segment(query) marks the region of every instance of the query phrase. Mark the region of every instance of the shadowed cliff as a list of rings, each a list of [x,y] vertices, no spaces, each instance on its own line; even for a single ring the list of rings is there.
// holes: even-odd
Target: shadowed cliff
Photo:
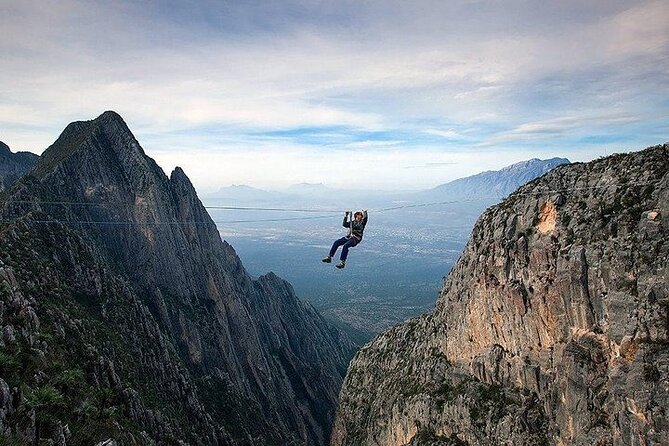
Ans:
[[[271,273],[254,280],[247,274],[233,248],[222,240],[185,173],[178,167],[168,177],[144,152],[119,115],[107,111],[95,120],[71,123],[41,157],[34,169],[17,183],[1,205],[2,218],[11,222],[0,227],[0,281],[2,285],[0,324],[7,333],[0,346],[10,366],[0,366],[1,411],[0,428],[16,439],[68,437],[68,444],[90,444],[112,437],[123,444],[177,444],[180,440],[192,444],[249,445],[326,444],[340,387],[352,349],[350,341],[309,306],[297,299],[290,284]],[[64,378],[78,376],[74,383]]]
[[[10,188],[12,184],[24,175],[36,164],[39,157],[33,153],[25,152],[12,153],[6,144],[0,141],[0,192]]]

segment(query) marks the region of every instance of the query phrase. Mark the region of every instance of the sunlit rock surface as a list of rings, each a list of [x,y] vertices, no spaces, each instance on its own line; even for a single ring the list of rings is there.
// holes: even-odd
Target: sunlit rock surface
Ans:
[[[669,147],[664,145],[629,154],[612,156],[587,163],[559,167],[525,186],[481,216],[462,255],[446,279],[435,311],[387,331],[363,348],[355,358],[345,380],[331,445],[539,445],[632,445],[669,444],[669,346],[667,336],[669,320]]]

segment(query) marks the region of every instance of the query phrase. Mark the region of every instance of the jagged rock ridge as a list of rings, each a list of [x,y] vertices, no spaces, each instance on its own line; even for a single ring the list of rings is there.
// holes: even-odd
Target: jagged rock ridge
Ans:
[[[426,445],[479,444],[634,445],[669,444],[669,144],[634,153],[617,155],[584,164],[561,166],[523,187],[481,216],[461,257],[446,279],[434,312],[392,328],[361,349],[353,361],[343,386],[331,445]]]
[[[72,444],[91,444],[107,436],[120,439],[125,444],[175,444],[180,441],[192,444],[249,445],[326,444],[340,386],[352,348],[349,340],[293,294],[291,285],[270,273],[255,280],[247,274],[232,247],[223,241],[183,171],[177,167],[169,177],[144,152],[119,115],[107,111],[95,120],[70,124],[52,146],[46,150],[32,172],[17,183],[1,206],[2,217],[15,222],[0,228],[2,293],[0,325],[16,335],[3,337],[0,353],[12,366],[0,366],[0,389],[11,389],[0,410],[0,431],[21,439],[66,437]],[[75,387],[67,378],[72,375],[83,377]],[[37,360],[37,367],[23,357],[15,357],[15,352]]]
[[[27,152],[22,152],[12,153],[9,147],[0,140],[0,192],[10,188],[14,182],[27,173],[36,163],[39,157],[33,153]]]
[[[559,166],[571,163],[567,158],[554,158],[543,160],[534,158],[507,166],[497,171],[488,171],[452,181],[422,193],[426,199],[436,199],[445,197],[463,199],[493,199],[500,200],[514,191],[519,187]]]

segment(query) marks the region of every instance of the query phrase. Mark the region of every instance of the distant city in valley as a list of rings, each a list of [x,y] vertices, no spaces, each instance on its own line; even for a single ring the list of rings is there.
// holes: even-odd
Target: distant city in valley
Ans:
[[[512,165],[498,171],[490,171],[453,181],[429,190],[408,192],[379,192],[359,190],[340,190],[316,184],[302,184],[280,192],[262,190],[246,186],[224,187],[216,193],[203,196],[203,200],[224,238],[236,249],[250,273],[257,276],[272,271],[287,279],[294,286],[298,296],[312,303],[328,318],[344,327],[357,342],[365,341],[384,329],[432,309],[444,277],[459,256],[479,215],[488,207],[500,201],[518,187],[560,165],[570,163],[565,157],[547,160],[534,159]],[[347,232],[341,226],[343,210],[357,210],[369,209],[369,221],[363,242],[351,250],[350,259],[344,272],[320,262],[333,241]],[[214,209],[218,204],[232,207],[277,208],[291,209],[291,212]],[[292,212],[301,210],[324,212],[308,213]],[[341,213],[327,211],[342,209]],[[223,223],[238,220],[242,223]]]

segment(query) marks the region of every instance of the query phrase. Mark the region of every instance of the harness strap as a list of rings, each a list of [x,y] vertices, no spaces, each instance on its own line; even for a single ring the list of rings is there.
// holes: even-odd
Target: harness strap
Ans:
[[[349,211],[350,215],[349,216],[349,236],[355,238],[359,243],[362,239],[362,237],[357,236],[353,231],[352,224],[354,219],[353,217],[354,215],[352,211]]]

